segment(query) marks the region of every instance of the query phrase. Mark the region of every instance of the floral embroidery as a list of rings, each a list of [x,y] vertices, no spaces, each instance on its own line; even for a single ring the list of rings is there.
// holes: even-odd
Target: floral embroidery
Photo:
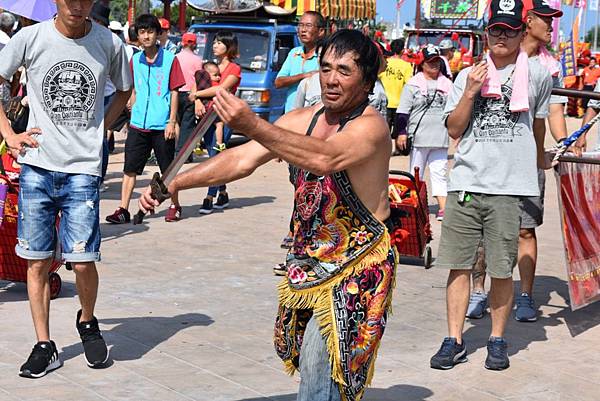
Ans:
[[[287,276],[290,281],[294,284],[302,283],[306,281],[308,279],[308,275],[300,266],[294,265],[292,265],[288,267]]]

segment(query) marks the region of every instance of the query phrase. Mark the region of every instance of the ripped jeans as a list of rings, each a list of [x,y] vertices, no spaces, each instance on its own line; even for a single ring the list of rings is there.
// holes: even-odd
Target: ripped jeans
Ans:
[[[57,259],[62,258],[66,262],[94,262],[100,260],[99,196],[99,186],[101,177],[83,174],[72,174],[46,170],[35,166],[22,165],[20,180],[18,231],[18,241],[15,249],[18,256],[28,260],[43,260],[53,256]],[[56,219],[60,211],[60,223],[58,229],[61,255],[55,255],[57,240]]]

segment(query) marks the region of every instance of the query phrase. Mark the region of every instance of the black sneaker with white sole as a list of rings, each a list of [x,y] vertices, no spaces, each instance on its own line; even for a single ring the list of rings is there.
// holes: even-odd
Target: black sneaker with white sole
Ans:
[[[201,214],[209,214],[213,212],[213,203],[211,199],[207,198],[206,197],[203,201],[203,203],[202,207],[197,211]]]
[[[21,367],[19,373],[20,377],[33,378],[39,378],[44,376],[51,371],[61,367],[62,363],[59,358],[57,349],[55,343],[52,341],[45,341],[36,343],[28,359]]]
[[[109,353],[105,342],[100,331],[97,319],[94,317],[91,321],[85,322],[80,321],[82,311],[80,309],[77,314],[76,326],[83,344],[84,350],[84,355],[87,365],[92,368],[105,368],[109,358]]]
[[[219,193],[217,200],[214,204],[214,208],[217,209],[222,209],[226,208],[229,204],[229,200],[228,195],[227,193]]]
[[[451,369],[456,365],[467,361],[467,352],[464,340],[463,339],[462,344],[458,344],[456,338],[452,337],[446,337],[437,353],[431,358],[430,363],[431,368],[445,370]]]

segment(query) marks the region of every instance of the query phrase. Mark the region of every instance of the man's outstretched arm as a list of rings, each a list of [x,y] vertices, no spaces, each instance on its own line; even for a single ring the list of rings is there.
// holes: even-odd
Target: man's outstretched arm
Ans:
[[[179,173],[168,186],[168,193],[173,194],[179,191],[192,188],[213,186],[228,183],[249,176],[255,169],[273,159],[276,156],[255,141],[251,141],[246,144],[229,149],[189,170]],[[153,211],[155,207],[160,203],[152,198],[150,188],[147,188],[140,198],[139,203],[140,209],[145,212]]]
[[[288,113],[282,117],[273,125],[257,117],[244,101],[224,91],[220,91],[215,98],[215,108],[221,120],[236,130],[255,140],[268,149],[277,157],[317,175],[326,175],[361,164],[373,157],[383,148],[391,152],[391,146],[389,130],[385,121],[376,113],[362,116],[353,121],[339,133],[324,139],[313,136],[300,135],[292,130],[298,127],[299,117],[301,113],[307,114],[307,109],[300,110]]]

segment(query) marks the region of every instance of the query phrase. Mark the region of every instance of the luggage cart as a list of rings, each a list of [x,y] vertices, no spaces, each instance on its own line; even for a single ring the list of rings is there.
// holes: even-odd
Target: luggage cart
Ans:
[[[432,235],[429,217],[427,191],[426,183],[419,178],[419,170],[417,166],[414,171],[414,175],[400,170],[391,170],[389,180],[390,185],[399,184],[407,188],[403,202],[397,202],[390,200],[390,206],[392,210],[392,216],[396,229],[405,230],[409,233],[404,240],[397,243],[396,245],[400,256],[405,256],[421,258],[426,269],[430,268],[432,264],[432,249],[428,244],[432,239]]]
[[[0,227],[0,280],[3,280],[27,283],[27,261],[17,256],[15,250],[15,246],[17,242],[18,195],[19,191],[18,174],[21,170],[13,166],[13,160],[10,155],[4,154],[1,159],[2,167],[0,174],[0,179],[8,183],[9,189],[4,204],[4,214],[3,221]],[[62,264],[60,261],[53,260],[49,269],[49,279],[51,299],[55,299],[59,295],[62,285],[62,281],[60,275],[56,272]]]

